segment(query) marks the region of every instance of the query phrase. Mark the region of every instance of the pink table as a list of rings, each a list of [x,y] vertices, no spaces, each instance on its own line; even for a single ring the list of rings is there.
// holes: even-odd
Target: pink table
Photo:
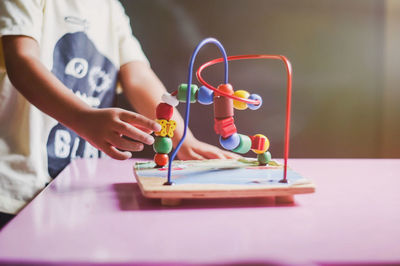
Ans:
[[[263,263],[296,264],[374,263],[400,263],[400,160],[290,159],[289,165],[316,183],[317,193],[296,196],[296,203],[289,205],[276,205],[269,199],[229,200],[187,200],[179,207],[161,207],[158,200],[148,200],[142,197],[132,174],[133,161],[102,160],[76,160],[8,225],[0,233],[0,263],[57,263],[61,264],[80,263],[120,264],[141,263],[179,264],[194,263]]]

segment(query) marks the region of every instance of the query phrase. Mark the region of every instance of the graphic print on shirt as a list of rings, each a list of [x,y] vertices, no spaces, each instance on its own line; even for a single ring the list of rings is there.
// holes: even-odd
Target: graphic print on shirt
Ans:
[[[117,79],[117,70],[110,60],[100,53],[84,32],[66,33],[56,44],[53,56],[53,64],[52,73],[66,86],[73,91],[75,95],[94,108],[103,108],[112,106],[114,100],[115,90]],[[49,174],[52,178],[56,177],[70,162],[74,157],[89,158],[97,158],[101,156],[101,152],[74,132],[63,125],[59,123],[51,129],[48,137],[47,144],[48,168]],[[69,110],[64,111],[69,113]]]

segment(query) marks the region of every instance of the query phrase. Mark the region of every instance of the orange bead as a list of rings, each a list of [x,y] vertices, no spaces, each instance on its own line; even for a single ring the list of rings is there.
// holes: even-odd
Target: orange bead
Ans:
[[[233,96],[234,92],[233,88],[231,84],[227,83],[228,84],[222,84],[217,87],[218,91],[221,91]],[[214,92],[214,96],[219,96],[222,95],[217,92]]]
[[[154,162],[155,162],[157,166],[162,167],[168,164],[169,158],[167,154],[157,153],[156,153],[154,157]]]

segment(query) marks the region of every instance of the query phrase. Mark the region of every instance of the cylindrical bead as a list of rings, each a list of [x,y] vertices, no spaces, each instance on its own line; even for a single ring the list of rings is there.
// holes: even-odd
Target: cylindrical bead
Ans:
[[[161,100],[165,102],[166,103],[167,103],[172,106],[175,107],[179,104],[179,100],[175,97],[177,96],[173,96],[169,93],[164,93],[161,98]]]
[[[182,84],[178,87],[178,91],[177,98],[180,102],[186,102],[187,98],[188,85],[186,84]],[[198,86],[194,84],[191,84],[191,90],[190,101],[191,103],[195,103],[196,101],[196,95],[198,91]]]
[[[234,149],[232,151],[237,153],[244,154],[248,152],[251,148],[252,141],[251,140],[249,136],[241,134],[238,134],[240,138],[240,144]]]
[[[204,105],[208,105],[212,103],[213,103],[213,99],[214,93],[213,91],[204,86],[202,86],[199,88],[198,95],[198,102]]]
[[[270,152],[268,151],[257,155],[257,159],[260,165],[266,165],[271,161],[272,157]]]
[[[267,137],[261,134],[256,134],[251,138],[252,140],[252,151],[256,153],[257,154],[261,154],[265,152],[269,149],[270,143]]]
[[[154,162],[155,162],[157,166],[162,167],[168,164],[169,158],[167,154],[160,153],[156,153],[154,157]]]
[[[214,117],[218,119],[221,119],[233,116],[234,114],[233,104],[233,100],[229,98],[222,96],[214,96]]]
[[[163,153],[168,154],[172,149],[172,142],[171,138],[167,137],[156,136],[153,144],[153,148],[156,153]]]
[[[243,110],[247,109],[247,103],[235,100],[233,100],[233,104],[235,109],[239,110]],[[234,96],[236,96],[242,98],[247,99],[250,95],[247,91],[243,90],[238,90],[234,92]]]
[[[222,138],[224,137],[220,136],[219,141],[222,147],[228,150],[232,150],[238,147],[240,143],[240,139],[239,134],[235,133],[233,134],[227,138]]]
[[[258,100],[260,103],[258,105],[248,104],[249,109],[254,110],[255,110],[259,109],[262,105],[262,99],[260,95],[256,94],[252,94],[247,98],[253,100]]]
[[[157,119],[162,119],[169,120],[172,118],[173,112],[173,107],[170,105],[166,103],[161,103],[157,106],[156,111],[156,115]]]

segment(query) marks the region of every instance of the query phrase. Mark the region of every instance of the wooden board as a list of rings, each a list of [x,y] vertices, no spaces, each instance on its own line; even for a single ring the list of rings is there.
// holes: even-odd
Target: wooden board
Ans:
[[[179,204],[180,199],[193,198],[223,198],[274,197],[279,201],[288,202],[293,201],[293,194],[313,193],[315,190],[313,183],[290,169],[288,169],[287,176],[288,183],[280,183],[283,177],[283,166],[273,161],[267,166],[259,166],[257,160],[247,158],[238,160],[217,159],[213,160],[174,161],[172,165],[172,179],[174,185],[167,186],[163,184],[167,181],[167,168],[155,168],[154,161],[142,162],[137,162],[134,167],[135,176],[143,195],[149,198],[161,198],[164,205],[172,205]]]

